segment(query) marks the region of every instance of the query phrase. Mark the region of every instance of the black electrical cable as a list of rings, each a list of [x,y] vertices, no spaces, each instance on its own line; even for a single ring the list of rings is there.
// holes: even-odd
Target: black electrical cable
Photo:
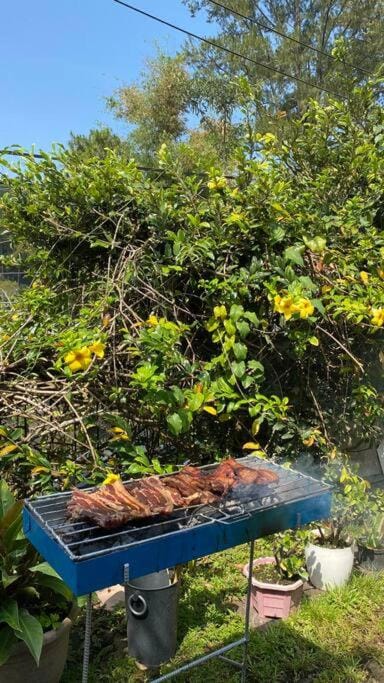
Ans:
[[[372,76],[372,72],[341,59],[327,52],[303,42],[298,39],[284,33],[275,28],[268,26],[257,20],[225,5],[215,0],[209,0],[210,3],[225,10],[231,14],[235,15],[256,25],[265,30],[276,34],[283,38],[293,42],[301,46],[341,63],[346,66],[357,70],[365,74]]]
[[[279,74],[291,80],[294,80],[303,84],[341,99],[346,97],[331,90],[287,73],[275,67],[265,64],[217,43],[176,25],[161,18],[136,7],[127,3],[122,0],[114,0],[112,1],[133,11],[191,37],[234,56],[247,61],[261,67]]]

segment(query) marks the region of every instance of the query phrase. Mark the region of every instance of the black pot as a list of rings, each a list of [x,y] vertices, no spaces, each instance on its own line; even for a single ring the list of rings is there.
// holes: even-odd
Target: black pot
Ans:
[[[376,549],[364,547],[359,545],[359,563],[362,568],[373,571],[380,571],[384,570],[384,548],[380,548]]]
[[[173,657],[176,651],[177,627],[178,583],[171,581],[168,570],[166,570],[135,579],[126,585],[126,590],[128,653],[144,666],[156,668]]]

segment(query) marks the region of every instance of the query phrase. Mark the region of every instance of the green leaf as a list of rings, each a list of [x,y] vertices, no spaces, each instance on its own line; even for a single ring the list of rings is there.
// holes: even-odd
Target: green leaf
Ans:
[[[229,336],[234,335],[236,332],[236,328],[234,322],[230,319],[228,319],[224,321],[224,326],[226,331]]]
[[[255,381],[254,377],[247,375],[245,375],[242,379],[241,381],[243,388],[248,389]]]
[[[25,642],[37,665],[39,665],[40,658],[43,642],[43,630],[39,621],[26,610],[22,610],[19,614],[20,625],[20,629],[14,632],[17,638]]]
[[[277,226],[279,227],[274,228],[272,233],[271,242],[273,244],[277,243],[283,240],[285,236],[286,232],[281,226]]]
[[[103,413],[103,419],[109,424],[113,427],[118,427],[126,431],[129,435],[131,432],[131,426],[129,422],[121,416],[116,414],[110,413]]]
[[[250,332],[250,328],[249,324],[245,321],[240,321],[236,323],[236,326],[240,334],[241,338],[245,338],[249,333]]]
[[[311,299],[311,302],[316,309],[323,315],[325,315],[326,312],[322,302],[320,299]]]
[[[20,626],[18,610],[18,605],[16,600],[11,598],[3,598],[0,607],[0,622],[4,622],[13,629],[20,629]]]
[[[246,345],[238,342],[234,344],[232,348],[235,356],[237,360],[245,360],[247,353],[248,350]]]
[[[69,603],[72,599],[72,593],[70,589],[66,585],[59,576],[53,576],[46,574],[42,574],[38,578],[38,586],[43,586],[50,589],[55,593],[63,596]]]
[[[21,527],[21,513],[23,505],[23,501],[16,501],[9,507],[5,513],[0,519],[0,533],[7,530],[16,522],[20,522],[20,529]]]
[[[326,239],[320,236],[316,236],[313,238],[309,238],[305,236],[304,235],[303,240],[306,245],[311,251],[315,253],[319,253],[319,254],[324,252],[326,248]]]
[[[32,572],[39,572],[56,578],[60,578],[56,571],[46,562],[42,562],[30,568],[31,573]]]
[[[17,641],[14,634],[12,629],[8,625],[6,626],[0,627],[0,667],[5,663],[11,654],[14,645]]]
[[[236,323],[243,314],[244,310],[243,306],[235,304],[234,303],[231,307],[230,312],[230,319],[234,322]]]
[[[239,361],[241,362],[235,362],[231,363],[231,367],[232,371],[237,378],[239,378],[243,377],[246,371],[246,367],[244,361]]]
[[[308,342],[312,345],[316,347],[319,346],[319,339],[315,336],[311,336],[308,340]]]
[[[112,240],[111,242],[99,239],[94,239],[96,240],[92,240],[90,244],[91,248],[101,247],[102,248],[110,248],[112,243]]]
[[[23,501],[16,501],[12,507],[8,509],[7,513],[5,515],[0,521],[0,536],[6,548],[10,549],[13,543],[19,534],[22,528],[22,513]]]
[[[13,494],[3,478],[0,482],[0,520],[10,507],[14,504],[15,500]]]
[[[204,395],[200,393],[196,393],[191,395],[188,397],[188,407],[192,412],[196,412],[201,407],[204,402]]]
[[[254,373],[256,377],[260,377],[264,375],[264,367],[262,363],[256,360],[250,360],[248,363],[248,367],[256,372],[254,372]]]
[[[284,254],[285,259],[294,263],[300,266],[304,266],[304,262],[302,256],[303,251],[305,246],[292,246],[286,248]]]
[[[244,317],[251,322],[256,326],[258,326],[259,322],[259,320],[256,314],[257,313],[255,313],[251,311],[247,311],[244,313]]]
[[[176,436],[178,436],[181,432],[183,428],[183,423],[181,418],[178,413],[173,413],[173,414],[167,417],[167,422],[170,432]]]
[[[4,567],[3,567],[1,571],[1,582],[4,589],[5,589],[20,578],[20,574],[8,574]]]
[[[185,401],[185,397],[183,391],[177,386],[172,386],[171,389],[176,402],[180,405],[183,405]]]
[[[285,215],[286,217],[290,216],[289,212],[279,203],[277,202],[272,202],[271,205],[271,207],[275,209],[278,212]]]
[[[180,409],[178,413],[179,416],[182,422],[182,426],[183,430],[187,430],[189,427],[193,419],[193,414],[190,410],[186,409]]]

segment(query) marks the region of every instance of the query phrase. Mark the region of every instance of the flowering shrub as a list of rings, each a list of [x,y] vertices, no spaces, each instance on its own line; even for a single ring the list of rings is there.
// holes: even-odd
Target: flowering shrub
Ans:
[[[6,181],[9,191],[1,200],[0,228],[8,232],[18,253],[29,265],[32,281],[12,302],[12,311],[0,311],[1,406],[0,458],[7,476],[20,480],[27,466],[36,486],[67,485],[75,478],[104,478],[107,470],[158,471],[166,463],[206,461],[226,453],[255,452],[261,455],[289,456],[307,448],[319,456],[346,446],[354,437],[373,438],[381,432],[384,408],[381,394],[384,316],[384,244],[382,191],[384,176],[384,116],[369,88],[357,90],[349,104],[312,102],[302,120],[292,124],[290,141],[258,135],[238,153],[236,179],[228,179],[216,168],[206,178],[181,175],[164,145],[158,160],[164,171],[156,180],[144,176],[134,164],[110,154],[85,161],[62,151],[59,164],[46,155],[40,162],[29,158]],[[24,420],[28,428],[23,434],[17,431],[16,418]],[[259,149],[254,160],[249,153],[256,140]],[[81,455],[75,460],[69,455],[72,445]],[[60,436],[60,449],[51,445]]]

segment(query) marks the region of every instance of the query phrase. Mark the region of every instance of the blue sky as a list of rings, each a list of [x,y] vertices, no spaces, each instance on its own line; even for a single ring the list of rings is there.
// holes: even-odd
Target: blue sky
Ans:
[[[0,64],[1,69],[0,148],[18,143],[29,150],[33,144],[38,149],[49,150],[53,142],[67,142],[70,132],[85,133],[99,124],[109,125],[122,134],[127,130],[121,123],[115,121],[104,105],[104,98],[123,84],[139,78],[146,59],[156,53],[156,44],[170,54],[174,53],[185,40],[181,34],[126,9],[109,0],[19,0],[2,4],[0,33],[1,39]],[[132,4],[200,34],[212,33],[212,28],[201,13],[194,19],[180,0],[132,0]]]

